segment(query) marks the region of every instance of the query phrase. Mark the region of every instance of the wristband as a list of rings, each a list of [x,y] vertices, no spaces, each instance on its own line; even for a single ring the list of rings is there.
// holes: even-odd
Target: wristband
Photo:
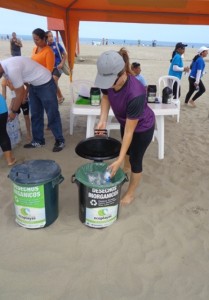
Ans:
[[[17,114],[18,112],[14,110],[12,110],[10,111],[14,114]]]

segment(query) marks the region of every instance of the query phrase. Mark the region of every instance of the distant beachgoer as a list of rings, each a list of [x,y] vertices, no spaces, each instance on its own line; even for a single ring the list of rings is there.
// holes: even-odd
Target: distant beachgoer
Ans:
[[[55,56],[55,63],[54,68],[52,74],[54,79],[57,86],[57,92],[58,104],[62,104],[65,99],[64,98],[60,89],[58,85],[58,81],[62,74],[63,73],[62,68],[64,63],[67,58],[67,55],[64,49],[60,43],[56,43],[54,40],[54,39],[53,35],[51,31],[47,31],[46,34],[47,38],[47,42],[53,51]],[[61,53],[62,58],[61,60],[60,55]],[[59,50],[57,48],[58,46]]]
[[[23,46],[21,40],[17,38],[16,34],[14,31],[12,34],[12,38],[10,40],[10,45],[11,55],[14,56],[21,56],[21,47]]]
[[[185,47],[187,47],[187,45],[180,42],[178,43],[177,43],[174,50],[172,54],[172,57],[170,61],[170,66],[169,70],[168,75],[177,77],[178,78],[181,80],[183,72],[189,72],[189,67],[184,67],[183,64],[182,55],[183,55],[185,51]],[[180,96],[180,88],[179,91],[179,95],[177,95],[177,83],[174,83],[173,90],[173,94],[175,99],[179,98]]]
[[[188,80],[189,78],[189,90],[187,94],[185,99],[185,103],[190,105],[195,108],[195,102],[206,90],[204,85],[201,79],[204,73],[205,66],[205,62],[203,58],[205,58],[208,54],[208,52],[209,48],[203,46],[199,48],[198,53],[193,59],[192,62],[191,66],[191,70]],[[197,91],[196,92],[192,98],[191,100],[191,97],[195,91]]]
[[[140,63],[136,62],[133,62],[131,65],[131,69],[134,73],[136,78],[146,87],[147,87],[147,83],[144,77],[140,74],[141,72],[141,68]]]
[[[8,119],[8,111],[5,98],[0,94],[0,146],[1,148],[8,165],[9,166],[11,166],[15,164],[16,162],[16,160],[12,152],[11,147],[11,143],[6,127]]]
[[[62,132],[62,127],[60,115],[58,108],[58,105],[56,93],[56,85],[52,76],[51,72],[40,64],[27,57],[19,56],[21,57],[13,57],[0,61],[0,79],[4,73],[4,77],[12,83],[16,96],[13,101],[9,117],[12,121],[17,113],[24,97],[25,89],[24,87],[25,83],[29,83],[29,93],[31,117],[32,133],[32,140],[29,144],[25,144],[23,148],[38,148],[45,145],[44,130],[44,112],[45,110],[48,118],[48,125],[52,132],[55,138],[55,143],[53,148],[53,152],[59,152],[64,148],[65,144]]]
[[[47,39],[46,32],[42,29],[38,28],[32,31],[32,33],[34,42],[36,45],[33,49],[32,55],[31,58],[46,68],[51,72],[53,71],[55,63],[55,57],[54,53],[51,48],[51,47],[47,45]]]

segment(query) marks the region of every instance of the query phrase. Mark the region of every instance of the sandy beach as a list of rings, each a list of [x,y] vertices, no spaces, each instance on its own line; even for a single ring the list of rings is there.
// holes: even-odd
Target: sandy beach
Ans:
[[[75,152],[76,145],[85,137],[86,119],[80,116],[72,137],[69,133],[69,117],[71,99],[69,78],[63,74],[59,82],[65,98],[64,103],[59,106],[66,143],[65,149],[57,154],[52,152],[54,141],[51,131],[45,131],[46,146],[39,149],[23,149],[26,139],[25,127],[22,113],[20,117],[22,139],[19,145],[13,149],[19,163],[28,160],[41,159],[54,160],[61,168],[64,180],[59,187],[59,215],[56,221],[48,227],[34,230],[27,229],[16,224],[13,197],[13,187],[8,175],[10,170],[1,156],[0,161],[0,235],[1,239],[0,254],[0,300],[143,300],[207,300],[209,296],[209,198],[208,194],[209,178],[209,84],[209,72],[202,78],[207,91],[197,102],[197,107],[193,109],[184,105],[184,99],[188,89],[188,78],[183,74],[181,86],[181,108],[180,123],[170,116],[165,118],[165,159],[159,160],[157,156],[157,141],[151,144],[145,155],[143,177],[134,202],[130,206],[121,207],[118,220],[110,226],[101,230],[85,226],[79,219],[78,198],[78,186],[71,182],[71,177],[78,168],[89,161],[78,156]],[[125,46],[129,52],[131,62],[137,61],[141,62],[142,73],[149,84],[156,84],[160,76],[167,74],[173,48]],[[76,60],[72,80],[81,79],[94,80],[96,73],[96,61],[99,54],[106,50],[112,49],[119,50],[120,46],[112,45],[104,46],[80,45],[80,57],[85,61]],[[0,41],[0,60],[10,56],[9,41]],[[184,64],[189,66],[198,49],[187,48],[185,53]],[[23,41],[22,55],[30,56],[34,42]],[[111,131],[111,136],[120,140],[119,131]],[[206,60],[206,71],[208,72],[209,56]],[[126,189],[124,184],[122,192]]]

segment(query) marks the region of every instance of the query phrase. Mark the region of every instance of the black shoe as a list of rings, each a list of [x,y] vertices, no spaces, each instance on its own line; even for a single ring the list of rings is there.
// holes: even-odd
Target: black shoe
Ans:
[[[39,148],[43,146],[45,144],[43,144],[36,142],[32,142],[27,144],[26,145],[25,143],[24,148]]]
[[[64,146],[65,148],[65,143],[60,141],[56,141],[55,143],[52,151],[54,152],[58,152],[62,150],[63,150]]]

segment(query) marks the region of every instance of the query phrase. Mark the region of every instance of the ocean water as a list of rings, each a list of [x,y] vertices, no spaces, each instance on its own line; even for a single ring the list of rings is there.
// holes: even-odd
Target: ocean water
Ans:
[[[80,37],[79,40],[80,44],[84,44],[88,45],[95,44],[99,45],[104,43],[104,44],[108,43],[108,45],[115,44],[115,45],[132,46],[136,45],[135,46],[140,44],[142,46],[153,46],[170,47],[174,48],[177,42],[180,42],[178,41],[162,41],[154,40],[156,41],[148,40],[132,40],[112,39],[104,40],[97,38],[84,38]],[[209,47],[209,45],[205,45],[205,43],[193,43],[187,42],[188,46],[189,47],[194,48],[198,48],[204,45]],[[20,37],[24,42],[24,40],[28,41],[32,40],[32,35],[18,35],[19,39]],[[4,34],[0,34],[0,39],[6,39],[8,35]]]
[[[140,44],[142,46],[151,46],[170,47],[174,48],[177,42],[180,42],[178,41],[163,41],[151,40],[153,41],[145,40],[131,40],[113,39],[108,39],[108,41],[107,41],[109,45],[111,44],[127,46],[136,46]],[[98,45],[103,43],[102,39],[94,38],[79,38],[80,44],[96,44]],[[194,48],[198,48],[204,45],[206,46],[208,46],[203,43],[185,43],[189,46],[188,47]],[[106,40],[103,42],[106,43]]]

